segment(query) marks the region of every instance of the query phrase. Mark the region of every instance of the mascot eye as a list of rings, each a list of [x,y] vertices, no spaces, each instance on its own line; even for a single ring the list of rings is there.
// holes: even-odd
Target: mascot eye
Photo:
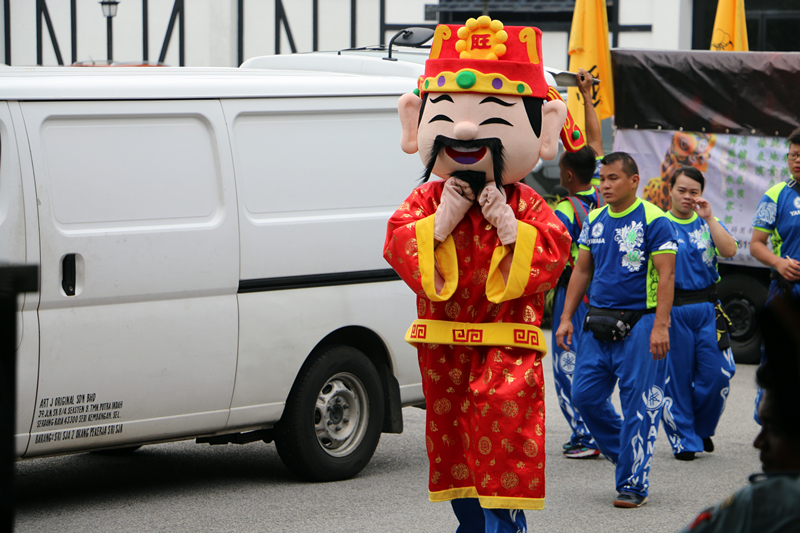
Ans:
[[[440,114],[435,116],[428,122],[431,123],[435,121],[441,121],[452,122],[454,121],[447,116],[442,114]]]
[[[494,117],[486,120],[482,122],[481,123],[480,125],[496,124],[500,124],[504,125],[513,126],[512,124],[502,118]]]

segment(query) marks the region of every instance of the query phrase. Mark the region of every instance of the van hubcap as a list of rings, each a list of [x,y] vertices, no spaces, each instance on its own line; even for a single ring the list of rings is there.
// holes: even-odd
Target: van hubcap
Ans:
[[[362,441],[366,430],[368,415],[368,408],[366,392],[362,382],[353,374],[343,372],[335,375],[327,381],[320,391],[315,406],[315,432],[320,446],[330,455],[336,457],[346,456],[354,450]]]

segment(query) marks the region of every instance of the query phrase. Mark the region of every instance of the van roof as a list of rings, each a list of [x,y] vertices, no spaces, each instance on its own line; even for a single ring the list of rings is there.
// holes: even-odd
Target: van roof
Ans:
[[[337,72],[320,68],[318,71],[265,69],[261,68],[205,68],[183,67],[150,69],[130,67],[107,68],[63,67],[2,67],[0,71],[0,100],[88,100],[175,99],[338,96],[399,95],[411,91],[416,85],[404,68],[397,69],[397,75],[356,73],[351,71]]]

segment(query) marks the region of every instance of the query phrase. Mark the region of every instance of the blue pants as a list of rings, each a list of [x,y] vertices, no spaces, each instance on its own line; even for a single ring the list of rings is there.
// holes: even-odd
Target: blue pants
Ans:
[[[573,376],[579,343],[579,336],[585,334],[582,330],[588,307],[581,301],[572,319],[574,332],[569,350],[563,351],[556,343],[555,334],[560,324],[560,318],[563,311],[566,288],[558,287],[555,294],[554,301],[551,345],[553,352],[552,361],[556,392],[561,410],[572,430],[570,445],[580,445],[590,448],[596,448],[596,444],[580,414],[575,408],[572,401]]]
[[[664,389],[667,371],[667,360],[655,361],[649,351],[650,339],[655,316],[651,313],[643,316],[624,340],[616,342],[597,341],[589,331],[581,337],[581,355],[575,370],[573,384],[573,401],[581,413],[601,452],[616,465],[616,491],[626,491],[648,496],[648,477],[664,401]],[[621,405],[624,417],[624,422],[609,400],[617,380],[619,384]]]
[[[526,533],[527,529],[526,519],[523,510],[495,509],[482,509],[477,498],[470,498],[451,500],[451,505],[460,524],[455,533]]]
[[[718,348],[715,307],[711,302],[673,307],[671,316],[670,347],[663,416],[664,428],[675,454],[682,452],[703,452],[703,439],[713,436],[727,400],[730,379],[735,374],[735,365],[730,347],[724,351]]]

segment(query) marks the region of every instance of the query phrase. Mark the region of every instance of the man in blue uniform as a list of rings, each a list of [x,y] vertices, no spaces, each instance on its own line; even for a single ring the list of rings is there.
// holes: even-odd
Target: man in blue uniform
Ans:
[[[714,216],[709,202],[701,197],[705,182],[703,174],[695,167],[681,167],[670,178],[671,209],[666,215],[673,223],[677,232],[679,245],[675,268],[675,288],[670,335],[671,352],[668,361],[668,376],[666,385],[663,417],[665,430],[676,458],[680,460],[693,460],[698,452],[712,452],[714,447],[711,439],[724,409],[729,389],[729,381],[736,371],[726,326],[726,317],[722,314],[715,287],[719,277],[715,256],[734,257],[738,248],[736,240]]]
[[[558,329],[570,276],[578,255],[578,239],[583,224],[590,211],[605,204],[597,188],[591,184],[596,166],[596,152],[589,146],[585,146],[574,153],[564,152],[559,162],[560,176],[560,185],[568,190],[569,196],[558,204],[555,213],[567,229],[572,239],[571,255],[568,264],[559,280],[554,297],[552,336],[553,356],[552,360],[556,391],[561,410],[572,430],[570,441],[564,444],[564,455],[569,458],[579,458],[596,457],[600,453],[594,440],[579,413],[572,404],[572,382],[579,342],[579,337],[587,309],[585,302],[581,301],[572,319],[575,334],[567,349],[563,350],[556,344],[555,333]]]
[[[753,233],[750,246],[751,255],[762,263],[772,268],[771,282],[768,301],[780,292],[785,292],[789,296],[800,297],[800,291],[800,237],[800,187],[797,182],[800,178],[800,127],[791,133],[789,137],[790,149],[787,157],[791,177],[788,181],[779,183],[768,189],[757,208],[753,223]],[[772,239],[773,249],[767,247],[768,238]]]
[[[753,257],[771,269],[771,281],[767,302],[771,301],[776,295],[783,294],[787,296],[800,297],[800,236],[800,128],[796,128],[789,136],[789,151],[787,158],[791,178],[785,182],[779,183],[767,190],[757,208],[753,223],[753,232],[750,245],[750,252]],[[763,393],[759,387],[756,394],[754,419],[760,424],[758,409]],[[767,246],[767,239],[772,241],[772,251]]]
[[[585,325],[589,330],[581,339],[581,350],[573,380],[573,401],[582,415],[602,453],[616,465],[616,507],[635,508],[645,504],[648,493],[648,477],[664,399],[663,391],[667,372],[666,358],[670,347],[668,327],[673,297],[675,257],[677,246],[674,228],[661,210],[636,196],[639,181],[638,166],[627,153],[615,152],[602,159],[600,192],[608,205],[589,214],[579,239],[579,256],[568,287],[560,324],[556,336],[558,345],[564,350],[573,339],[572,318],[591,281],[590,306]],[[618,380],[624,421],[614,409],[609,399]]]

